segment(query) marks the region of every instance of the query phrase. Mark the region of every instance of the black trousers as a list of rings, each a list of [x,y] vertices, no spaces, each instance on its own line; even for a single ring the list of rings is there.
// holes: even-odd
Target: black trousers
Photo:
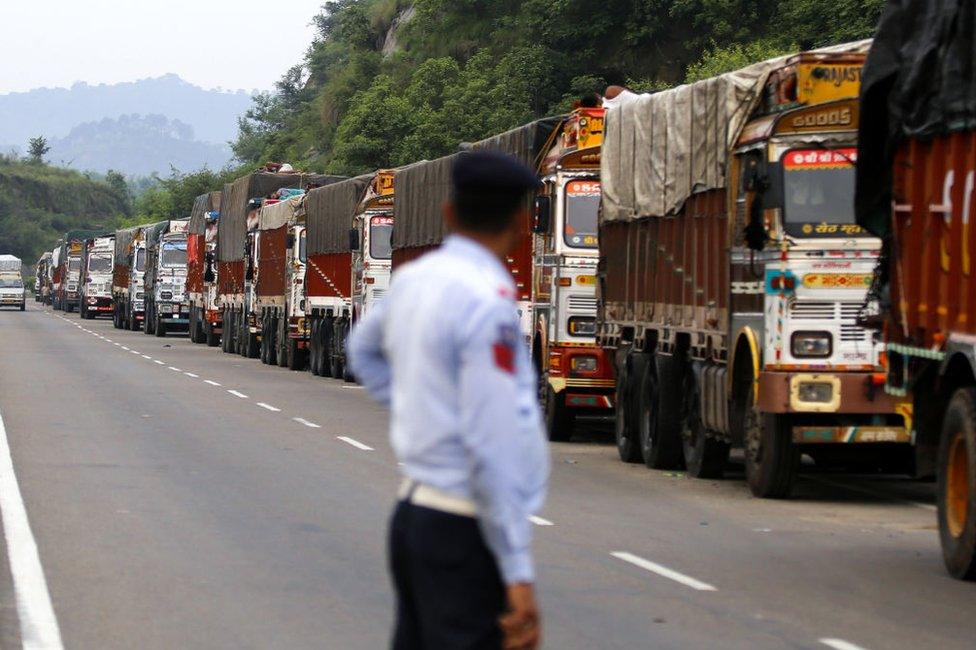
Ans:
[[[397,597],[397,620],[392,643],[393,650],[499,650],[502,638],[497,621],[505,606],[505,590],[494,558],[484,541],[477,521],[471,518],[453,515],[400,501],[390,523],[389,560]]]

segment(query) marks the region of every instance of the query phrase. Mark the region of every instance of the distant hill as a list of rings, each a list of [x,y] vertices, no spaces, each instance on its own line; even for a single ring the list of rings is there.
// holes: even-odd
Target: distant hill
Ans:
[[[184,81],[177,75],[170,74],[161,77],[111,85],[92,85],[78,83],[67,89],[42,88],[20,93],[0,95],[0,144],[5,149],[15,145],[23,151],[29,138],[42,135],[50,140],[66,137],[72,129],[80,124],[133,114],[148,115],[162,115],[190,126],[201,141],[225,144],[236,137],[237,118],[251,106],[251,95],[245,91],[229,92],[204,89]]]
[[[163,115],[153,114],[144,116],[136,115],[124,115],[116,119],[107,118],[75,126],[64,138],[54,139],[49,142],[51,150],[45,159],[61,166],[104,173],[110,170],[118,170],[128,175],[146,176],[156,173],[167,176],[172,167],[184,172],[196,170],[205,166],[220,170],[233,156],[228,145],[196,141],[194,137],[194,127],[180,120],[170,119]]]

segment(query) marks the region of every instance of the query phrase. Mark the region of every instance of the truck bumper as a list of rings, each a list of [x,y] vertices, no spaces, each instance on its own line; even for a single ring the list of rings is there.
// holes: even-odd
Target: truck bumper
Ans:
[[[762,372],[759,382],[759,410],[764,413],[777,414],[794,414],[792,432],[793,442],[805,444],[844,443],[888,443],[911,444],[911,404],[902,402],[898,398],[885,393],[871,372],[826,373]]]
[[[571,346],[555,345],[550,348],[548,357],[549,369],[548,383],[558,399],[563,400],[567,407],[578,409],[608,410],[614,408],[615,383],[612,358],[606,351],[598,347],[589,345]],[[591,368],[579,373],[574,371],[574,362],[577,358],[596,365]]]

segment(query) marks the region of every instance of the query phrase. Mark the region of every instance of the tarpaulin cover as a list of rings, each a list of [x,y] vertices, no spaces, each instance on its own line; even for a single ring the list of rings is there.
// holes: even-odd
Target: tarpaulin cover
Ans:
[[[678,213],[692,194],[725,187],[729,153],[758,103],[769,73],[787,64],[790,55],[755,64],[734,72],[653,94],[639,96],[631,101],[608,109],[601,160],[602,202],[601,221],[628,221],[646,217],[662,217]],[[815,53],[864,53],[870,47],[870,40],[817,49]]]
[[[503,133],[477,142],[472,145],[472,149],[489,149],[502,151],[515,157],[533,169],[538,169],[540,158],[549,148],[550,138],[565,117],[550,117],[538,120]]]
[[[442,207],[450,198],[452,190],[452,168],[460,153],[415,164],[398,172],[394,179],[394,210],[395,218],[392,239],[393,250],[434,245],[441,243],[444,235]]]
[[[248,204],[251,199],[268,197],[280,188],[304,188],[310,185],[327,185],[339,181],[343,177],[296,173],[285,174],[264,172],[254,172],[225,185],[221,199],[221,217],[218,221],[217,257],[219,261],[235,261],[243,259],[244,253]]]
[[[18,258],[12,255],[3,254],[5,255],[0,255],[0,271],[20,271],[22,266],[22,261]]]
[[[115,255],[114,257],[116,265],[128,265],[128,251],[132,244],[138,231],[142,226],[124,229],[117,230],[115,234]]]
[[[367,174],[312,190],[305,197],[306,238],[308,255],[328,254],[349,252],[349,232],[358,206],[364,195],[367,187],[374,175]]]
[[[220,211],[222,194],[219,190],[198,196],[195,200],[190,216],[189,229],[188,233],[203,235],[206,229],[206,220],[208,213]]]
[[[301,210],[304,210],[305,194],[299,194],[285,200],[262,207],[258,216],[259,221],[258,230],[273,230],[288,224],[294,224]]]
[[[893,159],[898,147],[907,138],[923,139],[976,128],[976,2],[954,0],[891,0],[882,16],[874,43],[867,60],[862,83],[856,203],[858,224],[873,233],[883,237],[889,231]]]

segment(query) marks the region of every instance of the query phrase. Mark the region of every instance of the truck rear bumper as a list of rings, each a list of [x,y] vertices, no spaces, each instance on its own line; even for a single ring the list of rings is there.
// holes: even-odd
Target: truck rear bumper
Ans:
[[[834,443],[851,444],[864,444],[888,443],[907,444],[912,443],[912,436],[908,429],[903,426],[868,425],[862,426],[821,426],[812,424],[810,425],[797,425],[792,427],[792,438],[794,443],[801,444],[830,444]]]

